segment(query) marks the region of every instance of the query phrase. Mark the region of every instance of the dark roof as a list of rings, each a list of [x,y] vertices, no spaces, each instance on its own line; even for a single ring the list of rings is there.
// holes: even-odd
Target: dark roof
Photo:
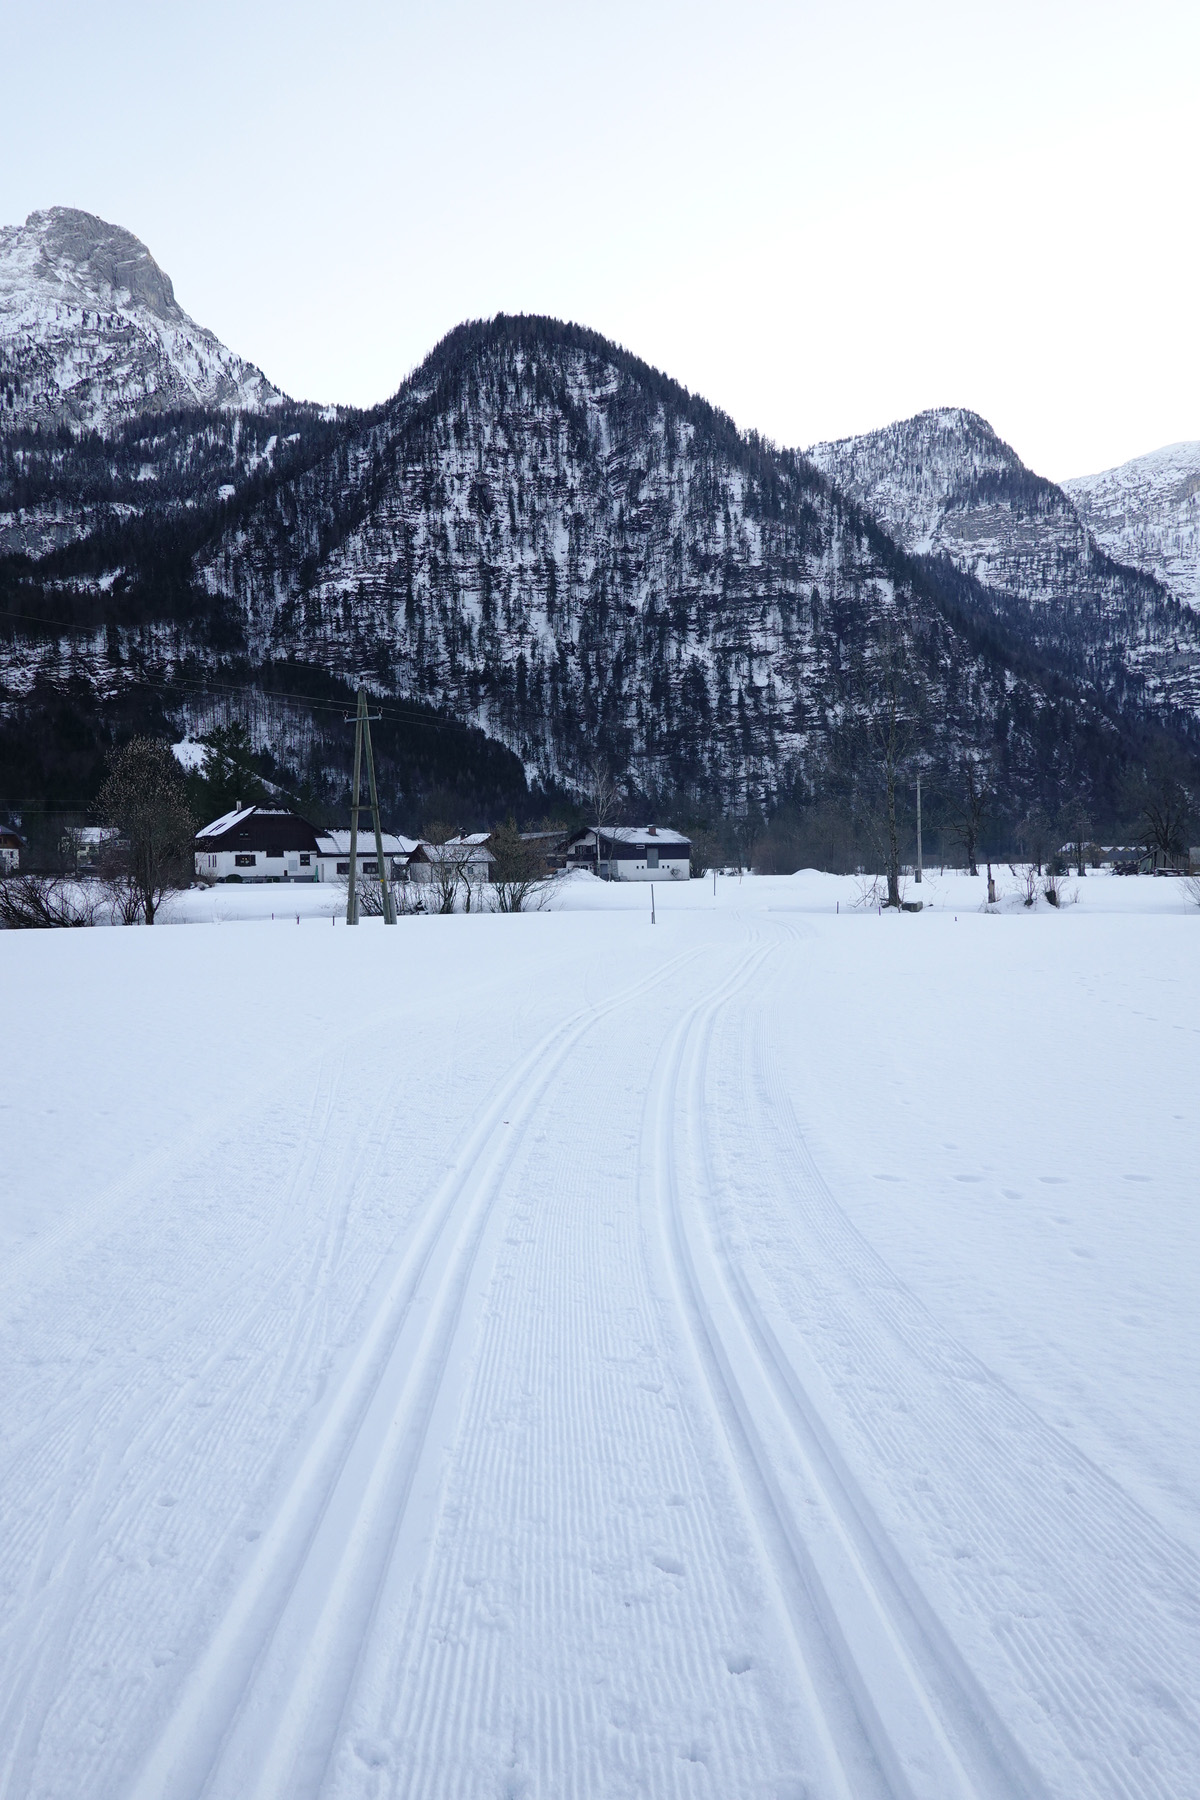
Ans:
[[[312,825],[294,813],[254,807],[241,810],[205,828],[197,836],[197,849],[204,851],[315,851],[319,849],[316,831]]]

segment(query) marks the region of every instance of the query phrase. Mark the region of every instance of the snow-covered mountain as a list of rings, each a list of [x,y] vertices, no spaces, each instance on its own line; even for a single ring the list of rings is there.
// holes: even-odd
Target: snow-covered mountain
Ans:
[[[1098,543],[1113,557],[1154,576],[1178,600],[1200,611],[1200,440],[1173,444],[1101,473],[1068,480],[1062,484]]]
[[[1080,662],[1097,680],[1120,687],[1126,674],[1138,678],[1152,703],[1200,717],[1200,616],[1183,607],[1152,566],[1118,559],[1121,545],[1100,540],[1073,494],[1029,470],[981,417],[963,408],[930,411],[862,436],[814,445],[805,453],[844,491],[864,505],[901,546],[915,554],[946,557],[998,597],[1008,620],[1035,648]],[[1186,483],[1177,473],[1173,487],[1164,480],[1161,491],[1177,494]]]
[[[30,634],[8,661],[10,687],[26,694],[85,678],[108,705],[136,670],[166,696],[180,677],[179,724],[193,727],[207,702],[188,699],[204,681],[279,689],[284,669],[306,669],[468,722],[517,753],[534,783],[574,785],[599,753],[645,794],[692,794],[734,813],[865,777],[861,734],[891,669],[922,719],[927,754],[949,782],[965,749],[987,751],[1005,771],[1007,802],[1015,807],[1086,792],[1098,813],[1110,806],[1123,726],[1102,694],[1058,668],[1050,676],[997,612],[993,595],[943,563],[913,559],[808,461],[738,432],[728,418],[598,334],[543,318],[499,318],[452,331],[385,408],[331,424],[327,442],[301,444],[289,466],[262,470],[212,513],[165,537],[100,535],[36,566],[22,612],[80,621],[71,635]],[[288,754],[320,763],[322,735],[345,739],[339,716],[298,732]],[[275,749],[287,733],[272,713]]]
[[[931,783],[953,789],[967,751],[989,758],[1009,814],[1081,803],[1106,818],[1148,718],[1192,732],[1200,699],[1200,649],[1181,610],[1151,578],[1112,562],[1095,546],[1065,493],[1029,473],[975,414],[939,413],[807,456],[778,451],[599,334],[547,318],[503,316],[454,329],[386,405],[369,414],[322,413],[275,398],[268,411],[213,405],[156,410],[160,388],[143,387],[105,432],[51,433],[27,423],[0,433],[0,581],[7,624],[0,638],[0,762],[64,769],[53,719],[67,694],[73,721],[87,716],[92,767],[102,767],[102,744],[130,726],[183,733],[235,718],[275,757],[280,778],[340,790],[345,696],[360,682],[426,720],[454,720],[462,753],[432,755],[426,738],[397,749],[392,779],[407,808],[448,778],[482,810],[518,781],[572,788],[600,754],[643,796],[686,796],[727,813],[819,800],[874,778],[867,742],[873,708],[894,675],[921,740]],[[152,318],[175,305],[167,283],[138,245],[148,301],[121,290]],[[45,792],[46,774],[9,780],[10,792]],[[95,331],[92,309],[79,307],[79,331]]]
[[[171,281],[135,235],[78,209],[55,207],[31,214],[23,226],[0,228],[0,429],[32,424],[106,430],[135,415],[199,407],[254,410],[275,406],[284,398],[261,371],[223,346],[212,333],[195,323],[176,302]]]
[[[1050,600],[1089,565],[1091,548],[1087,530],[1070,499],[1052,483],[1032,473],[983,418],[964,408],[933,410],[858,437],[815,444],[804,453],[840,487],[862,503],[903,547],[917,554],[945,554],[986,586],[1020,592],[1032,600]]]

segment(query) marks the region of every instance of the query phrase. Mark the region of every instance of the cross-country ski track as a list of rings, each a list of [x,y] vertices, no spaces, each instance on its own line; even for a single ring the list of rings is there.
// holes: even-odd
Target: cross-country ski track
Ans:
[[[332,935],[234,926],[266,952],[213,979],[288,992],[313,954],[331,981],[349,956],[378,982],[371,1004],[295,1035],[265,1080],[226,1075],[171,1132],[14,1250],[0,1282],[7,1381],[0,1564],[0,1794],[11,1800],[624,1800],[625,1796],[875,1800],[1179,1800],[1200,1791],[1200,1558],[1181,1520],[1181,1483],[1133,1475],[1134,1437],[1108,1463],[1062,1405],[973,1337],[969,1319],[899,1272],[822,1165],[822,1044],[839,1028],[818,968],[877,947],[901,921],[815,919],[752,902],[649,924],[626,914],[434,920]],[[195,927],[158,934],[165,982],[181,945],[223,937]]]

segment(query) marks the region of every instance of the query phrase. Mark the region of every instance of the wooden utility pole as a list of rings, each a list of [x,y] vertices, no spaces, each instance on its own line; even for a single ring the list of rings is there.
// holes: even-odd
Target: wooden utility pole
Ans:
[[[921,778],[918,774],[916,784],[916,831],[917,853],[915,877],[915,882],[920,885],[922,881],[922,822],[921,799]]]
[[[376,846],[378,876],[380,882],[384,923],[395,924],[396,916],[384,856],[377,790],[370,731],[370,718],[365,687],[360,686],[358,690],[355,724],[355,743],[352,784],[348,898],[347,905],[347,924],[357,924],[359,919],[357,883],[357,853],[361,782],[361,768],[364,743],[366,752],[370,806]]]
[[[348,875],[347,925],[358,925],[357,864],[357,849],[363,731],[363,722],[365,693],[361,686],[358,691],[355,719],[355,734],[351,802],[351,821]]]

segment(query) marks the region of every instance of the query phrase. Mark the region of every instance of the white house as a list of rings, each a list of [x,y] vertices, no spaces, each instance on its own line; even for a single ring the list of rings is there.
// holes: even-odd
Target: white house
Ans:
[[[490,880],[491,866],[495,859],[488,843],[488,833],[461,834],[449,839],[442,846],[420,841],[414,847],[408,862],[408,878],[417,883],[428,883],[437,880],[440,868],[448,866],[456,872],[459,879],[474,885]]]
[[[18,873],[23,839],[12,827],[0,827],[0,876]]]
[[[690,878],[691,840],[670,828],[649,825],[640,827],[616,826],[602,829],[599,834],[599,860],[597,869],[597,831],[593,828],[584,828],[573,833],[568,844],[566,867],[589,869],[604,879],[624,881],[686,880]]]
[[[208,880],[253,882],[314,881],[318,879],[318,836],[311,824],[291,812],[254,806],[236,809],[201,829],[195,838],[195,865],[197,875]]]
[[[80,875],[92,875],[98,871],[102,856],[107,846],[116,846],[120,837],[119,829],[109,826],[84,825],[67,827],[60,845],[63,855],[70,860],[74,874]]]
[[[348,881],[350,866],[350,831],[340,829],[319,833],[317,839],[317,879],[321,881]],[[382,831],[381,835],[389,882],[404,881],[410,857],[418,846],[418,840]],[[379,874],[378,857],[373,827],[368,820],[365,831],[360,820],[356,852],[359,878],[377,878]]]

